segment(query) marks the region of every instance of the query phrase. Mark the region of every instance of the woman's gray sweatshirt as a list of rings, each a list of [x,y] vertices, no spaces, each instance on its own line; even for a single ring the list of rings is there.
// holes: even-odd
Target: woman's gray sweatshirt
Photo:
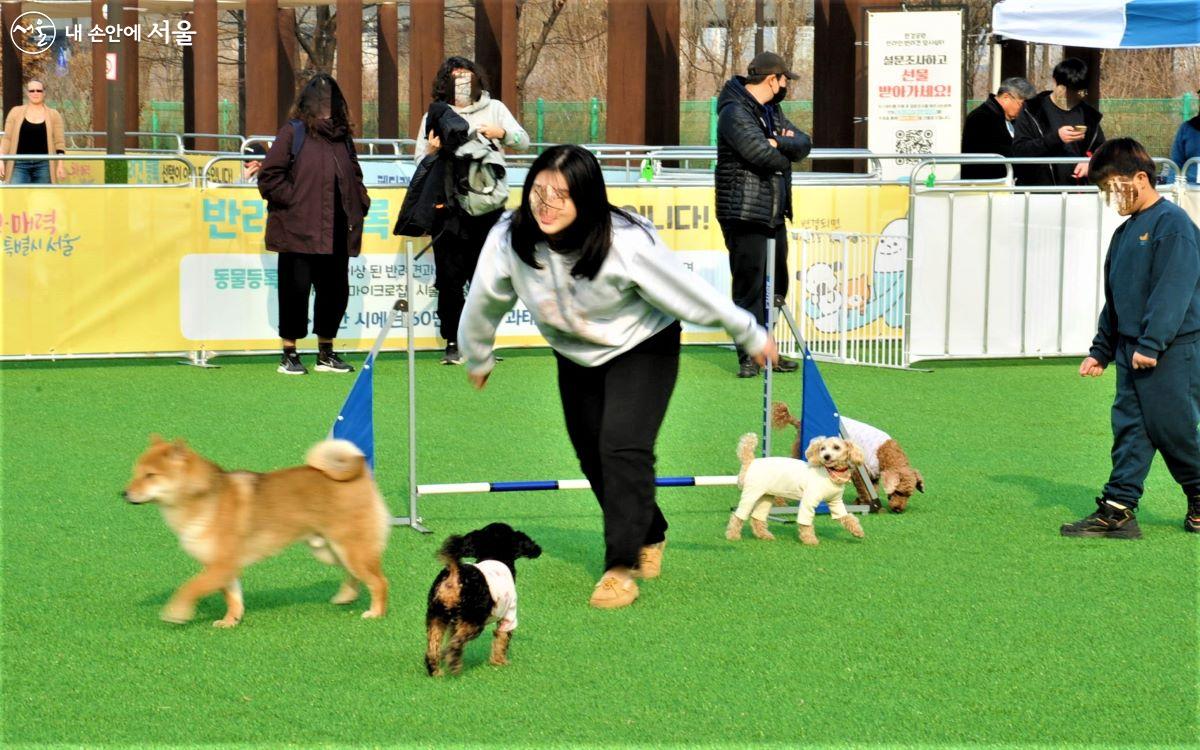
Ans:
[[[544,241],[535,247],[535,259],[541,268],[532,268],[517,257],[510,242],[511,211],[498,221],[483,246],[461,317],[457,343],[471,374],[489,373],[495,365],[493,347],[498,325],[519,299],[525,304],[543,337],[558,353],[583,366],[598,366],[630,350],[677,320],[722,328],[747,352],[756,356],[766,343],[766,331],[758,325],[751,313],[736,306],[697,275],[686,269],[646,220],[639,216],[640,227],[614,214],[612,247],[594,280],[570,276],[579,253],[554,253]]]

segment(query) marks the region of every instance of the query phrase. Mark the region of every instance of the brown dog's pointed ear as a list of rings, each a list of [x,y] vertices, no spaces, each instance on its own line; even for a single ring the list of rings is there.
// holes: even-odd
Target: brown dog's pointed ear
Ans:
[[[171,447],[169,455],[173,458],[178,459],[183,459],[191,452],[183,438],[178,438],[171,441],[170,445]]]
[[[164,441],[160,434],[156,433],[151,433],[149,436],[149,445],[154,446],[163,443]]]
[[[847,441],[850,461],[857,465],[863,464],[865,460],[863,450],[855,443]]]
[[[924,482],[923,477],[919,471],[913,470],[916,477],[916,489],[922,493],[924,493]]]
[[[820,463],[819,459],[820,447],[823,438],[818,437],[811,440],[808,447],[805,452],[805,457],[809,462]]]
[[[895,492],[899,484],[899,474],[894,470],[886,470],[881,473],[881,480],[885,495],[890,495]]]

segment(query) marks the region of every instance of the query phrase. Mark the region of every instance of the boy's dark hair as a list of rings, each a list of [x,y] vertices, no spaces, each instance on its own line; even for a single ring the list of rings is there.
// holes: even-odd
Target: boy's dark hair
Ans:
[[[1139,172],[1144,172],[1152,185],[1156,180],[1156,165],[1144,146],[1134,139],[1125,137],[1107,140],[1093,154],[1089,163],[1089,178],[1093,183],[1098,184],[1105,180],[1116,176],[1133,177]]]
[[[1080,58],[1065,58],[1054,69],[1052,75],[1056,84],[1061,85],[1072,91],[1087,89],[1088,65]]]
[[[602,171],[596,157],[589,151],[577,145],[564,144],[549,148],[537,157],[528,170],[522,192],[521,203],[512,216],[510,229],[512,246],[516,255],[529,267],[540,268],[535,258],[535,245],[548,239],[537,223],[531,208],[531,192],[538,174],[547,170],[559,172],[565,179],[571,199],[577,211],[576,219],[563,232],[555,244],[562,249],[579,252],[579,258],[572,267],[572,276],[594,280],[611,248],[613,215],[617,216],[649,233],[642,221],[625,211],[609,203]]]
[[[435,76],[432,88],[432,99],[454,105],[455,97],[455,82],[452,74],[454,70],[459,69],[469,70],[472,74],[472,101],[478,101],[483,91],[489,90],[488,79],[482,69],[472,60],[459,56],[451,56],[445,60],[439,68]]]

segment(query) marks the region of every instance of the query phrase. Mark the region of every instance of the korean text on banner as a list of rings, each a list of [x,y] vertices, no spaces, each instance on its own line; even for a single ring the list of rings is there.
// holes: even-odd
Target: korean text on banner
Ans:
[[[961,10],[940,11],[868,12],[868,148],[875,153],[932,154],[955,154],[960,152],[963,98],[962,71],[963,47],[963,19]],[[883,175],[885,179],[907,179],[920,156],[909,160],[884,160]],[[959,173],[956,165],[945,165],[937,167],[937,179],[955,179]]]

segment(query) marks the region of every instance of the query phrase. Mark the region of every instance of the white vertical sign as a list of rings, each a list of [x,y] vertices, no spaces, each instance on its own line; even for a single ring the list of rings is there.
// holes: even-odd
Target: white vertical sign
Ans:
[[[946,11],[868,12],[868,148],[875,153],[960,154],[963,92],[963,22],[961,10]],[[919,159],[883,161],[883,174],[886,179],[907,178]],[[937,179],[957,178],[958,167],[942,167],[937,170]]]

